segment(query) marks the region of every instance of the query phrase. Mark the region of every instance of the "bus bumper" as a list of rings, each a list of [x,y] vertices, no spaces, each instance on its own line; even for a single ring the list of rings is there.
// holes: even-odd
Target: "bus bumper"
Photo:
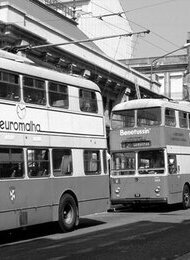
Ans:
[[[167,198],[140,198],[142,199],[136,198],[128,198],[126,199],[111,199],[111,205],[124,204],[122,205],[137,204],[143,204],[141,205],[146,204],[144,205],[149,204],[166,204],[168,203]]]

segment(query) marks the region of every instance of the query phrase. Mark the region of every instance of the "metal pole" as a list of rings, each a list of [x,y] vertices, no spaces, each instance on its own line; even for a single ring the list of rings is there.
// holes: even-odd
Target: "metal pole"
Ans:
[[[115,35],[105,36],[98,37],[85,39],[81,40],[74,40],[62,43],[48,44],[33,46],[30,45],[26,46],[16,46],[12,48],[16,51],[20,51],[36,49],[42,48],[49,47],[63,46],[73,44],[77,44],[89,42],[101,40],[111,38],[126,36],[126,37],[130,36],[131,37],[132,35],[145,33],[149,34],[151,32],[149,30],[143,31],[132,33],[128,33]]]

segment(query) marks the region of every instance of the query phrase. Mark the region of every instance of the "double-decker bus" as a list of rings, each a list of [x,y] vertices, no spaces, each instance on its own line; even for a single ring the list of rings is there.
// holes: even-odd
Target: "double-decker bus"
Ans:
[[[15,55],[0,51],[0,171],[0,231],[54,221],[58,221],[63,231],[73,230],[78,224],[80,216],[106,211],[109,201],[109,179],[106,156],[106,149],[107,145],[101,93],[96,84],[83,78],[64,74],[59,72],[37,66],[25,58]]]
[[[111,202],[113,205],[117,204],[132,205],[136,206],[142,203],[163,203],[168,204],[181,203],[186,210],[190,205],[190,103],[184,102],[174,102],[160,99],[138,99],[118,104],[113,108],[112,115],[112,129],[110,135],[111,159],[111,173],[110,177],[111,195]]]

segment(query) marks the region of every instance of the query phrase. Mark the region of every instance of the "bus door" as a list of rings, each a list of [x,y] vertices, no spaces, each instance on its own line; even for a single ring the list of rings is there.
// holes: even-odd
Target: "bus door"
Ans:
[[[180,171],[180,166],[178,160],[177,162],[177,158],[176,154],[168,154],[168,184],[169,198],[174,202],[172,203],[181,202],[182,197],[181,196],[181,192],[182,190],[181,185],[182,183]]]

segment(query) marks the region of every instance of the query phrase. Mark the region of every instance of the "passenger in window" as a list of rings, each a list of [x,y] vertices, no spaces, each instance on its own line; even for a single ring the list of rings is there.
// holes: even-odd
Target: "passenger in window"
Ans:
[[[7,99],[14,100],[15,93],[13,92],[9,93],[8,92]]]
[[[62,157],[61,168],[61,175],[66,175],[71,173],[72,169],[71,162],[72,164],[72,159],[71,155],[65,155]]]
[[[90,112],[91,110],[91,106],[89,100],[84,98],[84,97],[80,99],[80,109],[85,112]]]
[[[13,178],[22,177],[23,175],[23,173],[22,164],[20,163],[16,164],[14,164],[11,169],[11,177]]]
[[[169,158],[168,162],[169,166],[168,164],[169,168],[169,172],[170,174],[174,174],[177,173],[177,169],[175,160],[173,158]]]

